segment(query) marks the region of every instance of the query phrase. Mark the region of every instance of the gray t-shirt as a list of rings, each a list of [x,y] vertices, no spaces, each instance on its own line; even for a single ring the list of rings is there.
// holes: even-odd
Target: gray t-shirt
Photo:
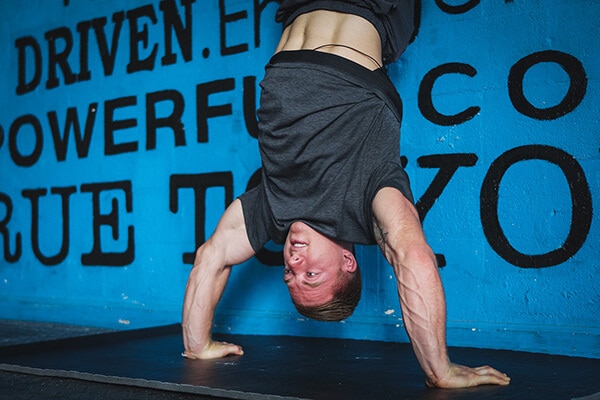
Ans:
[[[262,83],[261,104],[259,111],[259,146],[263,163],[262,182],[255,188],[240,196],[249,238],[253,247],[257,252],[269,239],[282,244],[293,221],[302,221],[328,237],[358,244],[375,244],[373,232],[372,202],[378,190],[386,186],[396,187],[412,201],[408,178],[399,162],[399,135],[401,115],[401,105],[397,92],[382,70],[372,71],[338,56],[312,51],[279,53],[271,60]]]

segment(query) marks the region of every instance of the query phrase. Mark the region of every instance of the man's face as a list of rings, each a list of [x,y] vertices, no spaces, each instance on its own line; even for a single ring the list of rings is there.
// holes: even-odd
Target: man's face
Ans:
[[[302,222],[297,221],[291,225],[283,250],[285,263],[284,280],[287,285],[291,295],[295,302],[305,306],[321,305],[331,300],[340,282],[344,280],[344,272],[354,272],[356,268],[356,262],[351,252],[340,243],[321,234]]]

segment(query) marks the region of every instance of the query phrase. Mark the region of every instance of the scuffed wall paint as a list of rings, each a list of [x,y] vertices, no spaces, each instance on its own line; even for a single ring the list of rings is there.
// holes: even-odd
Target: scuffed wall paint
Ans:
[[[259,166],[254,115],[263,68],[274,48],[281,28],[273,22],[277,2],[164,0],[163,1],[39,1],[0,4],[1,87],[0,144],[0,317],[56,321],[130,329],[179,321],[183,292],[195,248],[210,234],[225,206],[252,184]],[[512,349],[600,357],[600,284],[598,208],[600,155],[597,43],[600,39],[600,4],[594,0],[508,1],[423,1],[417,39],[388,71],[403,99],[402,150],[426,233],[438,257],[448,300],[448,344]],[[234,271],[215,320],[217,332],[308,335],[406,341],[392,272],[375,247],[357,248],[364,275],[364,297],[354,316],[342,323],[327,324],[304,320],[294,310],[282,278],[277,246],[273,246]]]

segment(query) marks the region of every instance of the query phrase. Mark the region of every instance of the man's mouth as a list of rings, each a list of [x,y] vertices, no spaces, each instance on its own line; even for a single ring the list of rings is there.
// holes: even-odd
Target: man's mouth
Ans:
[[[307,245],[306,243],[298,242],[292,242],[292,246],[295,248],[299,248],[306,247]]]

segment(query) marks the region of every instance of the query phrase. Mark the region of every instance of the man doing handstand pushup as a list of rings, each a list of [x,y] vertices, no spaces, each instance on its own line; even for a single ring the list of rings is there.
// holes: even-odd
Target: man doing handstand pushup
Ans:
[[[243,354],[242,348],[234,344],[212,341],[211,334],[214,311],[223,292],[232,266],[250,258],[270,240],[284,244],[284,279],[296,308],[305,315],[322,320],[340,320],[349,317],[360,297],[360,272],[352,250],[353,244],[377,244],[395,273],[404,322],[415,353],[430,386],[451,388],[491,384],[508,385],[509,377],[490,367],[471,368],[450,363],[445,338],[446,308],[443,290],[434,255],[425,238],[405,173],[400,164],[400,125],[402,114],[401,100],[382,66],[396,60],[405,49],[413,32],[413,0],[283,0],[276,19],[284,24],[284,30],[275,54],[266,66],[258,112],[259,146],[262,162],[262,181],[258,186],[241,195],[225,211],[213,235],[198,249],[186,290],[183,313],[184,355],[189,358],[213,358]]]

